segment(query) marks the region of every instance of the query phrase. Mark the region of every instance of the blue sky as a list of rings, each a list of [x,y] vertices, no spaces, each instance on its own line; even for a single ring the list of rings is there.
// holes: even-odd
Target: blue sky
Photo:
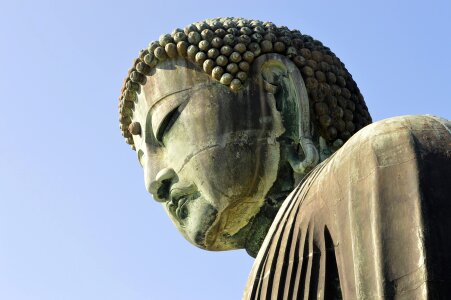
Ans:
[[[0,0],[0,88],[1,92],[0,149],[0,299],[109,299],[240,299],[253,260],[243,251],[210,253],[193,247],[179,235],[159,205],[151,199],[144,188],[142,171],[133,152],[123,141],[118,128],[117,99],[123,78],[139,50],[161,34],[205,18],[223,16],[237,16],[271,21],[308,34],[320,40],[339,56],[355,79],[375,120],[406,114],[435,114],[450,119],[451,21],[451,1],[261,1],[253,3],[249,1],[187,1],[180,3],[173,1],[12,1]]]

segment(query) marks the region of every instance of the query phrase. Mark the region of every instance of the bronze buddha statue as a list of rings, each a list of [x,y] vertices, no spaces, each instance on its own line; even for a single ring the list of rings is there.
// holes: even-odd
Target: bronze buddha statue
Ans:
[[[165,35],[140,52],[124,82],[119,104],[121,132],[137,154],[144,171],[146,188],[163,207],[177,228],[189,242],[203,249],[216,250],[244,249],[256,259],[245,293],[244,299],[299,299],[307,297],[324,299],[427,298],[449,294],[451,255],[446,252],[451,241],[446,235],[451,219],[449,188],[451,140],[448,121],[429,116],[409,116],[390,119],[370,125],[371,118],[359,89],[342,62],[322,43],[300,32],[266,22],[236,18],[218,18],[199,22]]]

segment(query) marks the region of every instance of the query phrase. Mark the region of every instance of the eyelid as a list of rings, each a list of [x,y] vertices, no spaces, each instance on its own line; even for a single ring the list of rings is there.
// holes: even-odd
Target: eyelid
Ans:
[[[151,140],[151,135],[156,143],[161,143],[161,139],[163,137],[165,130],[161,131],[164,128],[160,128],[167,116],[172,113],[175,109],[179,109],[179,115],[186,106],[192,95],[201,90],[205,89],[209,89],[220,84],[218,83],[205,82],[196,84],[196,86],[171,93],[162,97],[154,103],[151,107],[149,112],[149,116],[148,120],[150,120],[146,128],[146,140]],[[160,138],[160,141],[156,138]]]
[[[172,126],[180,115],[181,113],[181,109],[180,111],[181,106],[178,106],[171,111],[165,116],[163,120],[159,125],[155,135],[157,141],[162,142],[162,139],[165,134]]]
[[[172,125],[178,117],[188,102],[190,95],[189,93],[183,93],[176,96],[170,97],[163,103],[156,105],[152,108],[151,115],[152,113],[151,122],[151,128],[156,139],[161,142],[161,138],[168,129],[168,125]]]

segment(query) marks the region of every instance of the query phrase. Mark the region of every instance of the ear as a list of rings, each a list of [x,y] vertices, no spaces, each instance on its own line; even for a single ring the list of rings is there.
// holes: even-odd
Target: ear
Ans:
[[[304,153],[303,158],[296,151],[292,151],[289,156],[288,160],[295,173],[304,174],[318,164],[319,158],[318,150],[312,140],[310,114],[309,102],[307,90],[301,74],[297,67],[287,57],[277,54],[270,53],[260,56],[253,62],[252,67],[253,80],[262,87],[281,113],[283,117],[283,123],[286,130],[284,136],[292,140],[297,144],[299,143]]]

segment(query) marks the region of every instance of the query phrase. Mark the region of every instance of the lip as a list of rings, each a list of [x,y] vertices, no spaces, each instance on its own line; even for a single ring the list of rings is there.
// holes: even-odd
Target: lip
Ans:
[[[180,194],[178,194],[176,199],[174,199],[174,198],[167,202],[168,207],[171,212],[178,220],[182,221],[188,217],[188,207],[187,207],[190,202],[200,197],[200,193],[197,191],[191,191],[190,193]]]
[[[178,219],[182,220],[186,218],[187,217],[186,204],[189,200],[189,198],[187,197],[183,197],[182,199],[178,200],[176,206],[175,211],[175,215],[176,215]]]

